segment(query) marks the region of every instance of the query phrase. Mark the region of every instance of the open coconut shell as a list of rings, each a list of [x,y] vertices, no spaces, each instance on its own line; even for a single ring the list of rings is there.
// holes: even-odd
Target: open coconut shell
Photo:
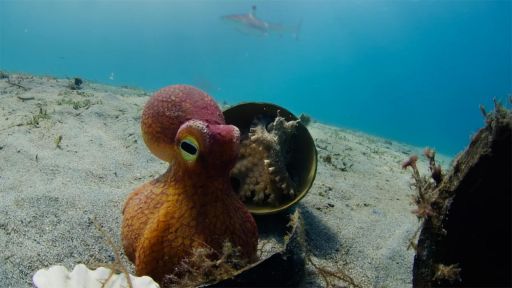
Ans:
[[[496,102],[496,111],[486,114],[486,126],[476,133],[466,150],[458,156],[451,170],[437,188],[437,195],[432,204],[433,215],[424,221],[417,245],[413,271],[413,287],[510,287],[512,283],[511,278],[511,241],[512,165],[512,112]]]
[[[306,195],[313,183],[316,175],[317,165],[317,151],[314,141],[306,127],[299,121],[298,121],[295,130],[289,141],[288,148],[291,154],[288,162],[286,166],[287,173],[294,179],[295,189],[294,197],[276,205],[278,206],[267,203],[256,203],[249,201],[244,201],[249,211],[255,215],[264,215],[277,213],[285,210],[295,205]],[[266,118],[272,121],[278,116],[282,117],[286,121],[295,121],[299,119],[287,109],[271,103],[259,103],[252,102],[248,103],[242,103],[231,107],[223,111],[226,123],[238,127],[243,135],[248,133],[254,120],[258,118]]]
[[[282,225],[277,233],[284,234],[284,246],[269,256],[238,271],[230,277],[214,283],[206,284],[199,287],[282,287],[297,286],[304,276],[305,270],[305,240],[304,230],[299,210],[295,210],[288,225]],[[268,218],[257,218],[257,221],[260,226],[268,227]],[[261,231],[264,233],[276,233],[276,231]],[[284,219],[276,219],[279,222]],[[275,219],[271,220],[275,223]]]

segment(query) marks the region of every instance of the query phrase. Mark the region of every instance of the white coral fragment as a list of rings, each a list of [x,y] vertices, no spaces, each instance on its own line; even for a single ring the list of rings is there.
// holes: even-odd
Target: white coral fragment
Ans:
[[[33,282],[36,288],[113,288],[130,287],[126,277],[124,274],[113,274],[111,270],[104,267],[100,267],[94,270],[90,270],[83,264],[77,264],[70,273],[64,266],[56,265],[45,269],[41,269],[36,272],[33,277]],[[147,276],[139,277],[129,275],[131,282],[132,288],[159,288],[159,285],[151,278]]]

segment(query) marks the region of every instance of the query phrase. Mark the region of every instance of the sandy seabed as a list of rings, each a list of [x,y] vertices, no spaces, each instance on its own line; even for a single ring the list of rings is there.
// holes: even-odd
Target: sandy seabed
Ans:
[[[93,223],[99,223],[120,247],[121,209],[128,194],[137,186],[166,171],[166,164],[149,153],[141,138],[139,125],[142,108],[151,94],[139,89],[110,86],[86,82],[80,90],[69,90],[70,80],[18,74],[12,74],[0,80],[0,287],[32,287],[32,274],[39,269],[58,264],[70,269],[78,263],[91,265],[114,262],[114,253]],[[299,205],[305,224],[307,240],[314,262],[334,270],[339,269],[352,277],[357,284],[363,287],[411,287],[414,250],[407,250],[408,243],[420,224],[412,213],[411,194],[411,173],[401,169],[401,162],[412,154],[421,154],[421,148],[411,146],[357,132],[313,122],[308,128],[316,143],[318,154],[318,171],[313,187]],[[309,264],[302,287],[322,287],[326,285]],[[448,166],[450,158],[437,156],[443,166]],[[426,161],[420,161],[419,170],[427,173]],[[133,266],[124,258],[124,260],[133,273]],[[333,281],[342,286],[347,283]]]

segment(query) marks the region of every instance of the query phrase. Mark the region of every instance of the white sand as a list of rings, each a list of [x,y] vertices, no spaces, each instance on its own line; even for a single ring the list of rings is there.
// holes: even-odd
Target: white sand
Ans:
[[[29,90],[8,84],[7,79],[0,79],[0,287],[30,287],[32,274],[39,268],[60,264],[70,268],[79,263],[113,263],[113,253],[95,227],[93,217],[111,234],[115,242],[120,246],[121,209],[125,199],[133,188],[165,171],[167,165],[153,157],[146,148],[139,133],[140,114],[149,94],[141,90],[85,83],[79,92],[67,89],[68,80],[24,75],[11,75],[11,79]],[[400,163],[412,153],[420,153],[421,149],[378,138],[325,125],[314,123],[308,127],[316,142],[319,154],[318,174],[312,189],[300,205],[306,225],[307,237],[315,261],[328,267],[342,269],[363,287],[406,287],[411,285],[413,252],[405,249],[419,222],[411,212],[410,172],[401,170]],[[309,266],[303,285],[308,287],[323,286],[322,281]],[[46,111],[48,119],[40,119],[38,126],[30,122],[41,110]],[[323,160],[326,155],[331,155],[332,165]],[[58,149],[55,142],[59,135],[63,137]],[[420,170],[426,171],[425,160],[421,162]],[[441,162],[446,166],[448,161],[445,157]],[[90,107],[77,107],[85,105],[88,99]],[[19,99],[33,97],[30,101]]]

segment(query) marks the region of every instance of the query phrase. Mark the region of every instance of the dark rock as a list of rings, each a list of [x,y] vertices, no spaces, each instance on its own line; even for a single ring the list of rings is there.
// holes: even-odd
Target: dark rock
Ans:
[[[487,125],[474,136],[469,146],[457,159],[452,169],[439,185],[437,197],[432,204],[434,216],[427,218],[424,223],[418,241],[413,270],[413,287],[440,287],[447,286],[454,287],[494,286],[511,287],[511,241],[512,165],[512,113],[497,103],[495,113],[487,113],[486,120]],[[440,268],[451,266],[461,270],[452,277],[439,277]]]

